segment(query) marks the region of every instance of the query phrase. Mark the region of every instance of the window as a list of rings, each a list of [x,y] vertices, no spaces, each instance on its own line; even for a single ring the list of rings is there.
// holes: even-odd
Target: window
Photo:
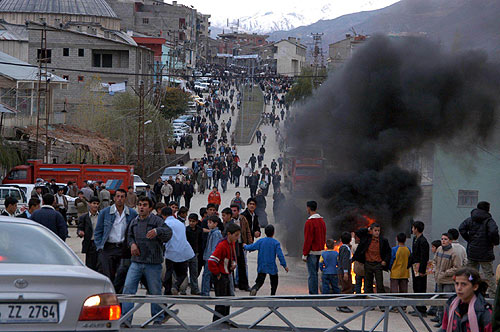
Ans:
[[[43,53],[41,49],[38,49],[37,52],[37,60],[40,62],[47,63],[51,63],[51,50],[49,49],[44,50],[44,52]]]
[[[112,55],[110,54],[102,54],[102,67],[107,68],[111,68],[112,66]]]
[[[78,76],[78,82],[83,82],[84,80],[84,76]]]
[[[7,178],[10,180],[22,180],[27,179],[27,170],[14,170],[10,172]]]
[[[108,68],[112,68],[112,54],[106,54],[94,53],[93,56],[93,67],[99,67]]]
[[[2,223],[0,226],[0,249],[1,257],[0,264],[34,264],[62,265],[75,266],[82,266],[69,249],[59,241],[56,240],[56,235],[47,229],[34,225],[30,225],[19,223]],[[26,246],[25,243],[36,243],[36,246]]]
[[[78,49],[78,55],[79,57],[83,57],[84,55],[84,49],[80,49],[82,48]]]
[[[142,19],[143,23],[144,24],[149,24],[149,18],[144,18]]]
[[[66,75],[61,76],[64,77],[62,78],[66,80],[69,81],[69,77],[70,76]]]
[[[63,56],[69,56],[69,48],[63,48]]]
[[[458,193],[458,207],[463,208],[475,208],[478,202],[479,191],[475,190],[459,190]]]

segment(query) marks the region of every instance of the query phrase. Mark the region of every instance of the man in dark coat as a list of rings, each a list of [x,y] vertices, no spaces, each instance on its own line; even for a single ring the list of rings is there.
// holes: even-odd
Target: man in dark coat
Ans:
[[[256,171],[249,177],[248,182],[248,184],[250,188],[250,197],[255,197],[257,189],[259,182],[259,176],[257,171]]]
[[[414,236],[412,247],[412,252],[408,264],[408,268],[412,268],[413,289],[415,293],[426,293],[427,279],[426,270],[429,257],[429,244],[423,233],[425,225],[422,221],[414,221],[412,225],[412,232]],[[417,310],[424,316],[426,315],[426,306],[416,306]],[[417,314],[416,312],[412,314]]]
[[[94,196],[95,197],[91,197],[89,204],[89,212],[79,217],[78,224],[77,233],[79,237],[83,238],[82,245],[82,253],[85,253],[85,262],[86,266],[95,271],[98,271],[98,256],[96,247],[94,241],[94,230],[97,223],[99,211],[99,204],[100,202],[98,198]]]
[[[60,237],[64,242],[68,235],[67,224],[63,217],[59,212],[55,210],[53,206],[54,202],[54,195],[46,193],[48,194],[43,195],[43,204],[41,209],[35,211],[31,216],[31,220],[32,220],[41,224],[48,228]]]
[[[373,293],[373,279],[375,278],[377,293],[385,293],[385,290],[383,280],[383,270],[388,270],[391,258],[391,249],[388,240],[380,236],[381,229],[379,224],[374,223],[367,229],[362,229],[357,232],[360,242],[353,256],[353,261],[357,261],[364,264],[365,270],[365,293]]]
[[[156,200],[157,202],[161,202],[162,195],[161,193],[161,189],[163,185],[163,182],[161,177],[159,177],[153,187],[153,192],[154,192],[156,196]]]
[[[483,201],[477,204],[477,208],[471,211],[471,217],[467,219],[460,224],[459,229],[461,235],[467,243],[467,266],[477,269],[481,268],[489,285],[488,292],[493,297],[496,290],[493,268],[493,262],[495,258],[493,250],[495,245],[499,245],[500,239],[497,225],[489,212],[490,208],[490,203]]]
[[[179,206],[180,206],[180,201],[183,194],[184,187],[179,178],[177,178],[173,186],[173,193],[174,199]]]
[[[257,206],[257,202],[254,197],[250,197],[247,201],[247,206],[246,210],[242,213],[240,214],[245,217],[248,222],[254,238],[259,238],[261,234],[261,231],[258,217],[256,213],[255,212]]]
[[[183,190],[184,194],[185,206],[189,211],[190,207],[190,202],[194,194],[195,188],[194,190],[194,185],[192,184],[190,179],[188,179],[186,183],[185,182]]]

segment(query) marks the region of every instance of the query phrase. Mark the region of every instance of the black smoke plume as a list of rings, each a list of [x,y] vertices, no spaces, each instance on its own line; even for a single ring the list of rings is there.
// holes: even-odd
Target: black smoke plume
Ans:
[[[307,103],[301,107],[287,133],[289,145],[306,149],[309,145],[322,146],[329,170],[321,184],[311,184],[313,190],[322,197],[321,211],[326,217],[330,234],[353,230],[362,223],[364,215],[374,218],[385,228],[400,229],[402,221],[415,214],[421,194],[419,173],[399,167],[401,158],[407,153],[435,144],[458,148],[464,153],[472,151],[474,146],[487,144],[496,123],[499,100],[499,74],[498,67],[488,62],[486,54],[474,50],[458,54],[448,54],[435,43],[423,38],[394,38],[375,36],[359,49],[341,71],[330,76]]]

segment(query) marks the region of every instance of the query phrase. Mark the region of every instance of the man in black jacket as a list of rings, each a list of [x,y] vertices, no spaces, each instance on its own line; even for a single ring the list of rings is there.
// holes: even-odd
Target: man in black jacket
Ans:
[[[246,218],[248,222],[254,238],[256,238],[260,237],[261,233],[261,231],[257,214],[256,215],[255,210],[257,206],[257,202],[254,197],[250,197],[247,201],[247,206],[246,210],[242,213],[240,214],[242,215]]]
[[[427,279],[426,273],[427,263],[429,259],[429,244],[423,233],[425,225],[422,221],[414,221],[412,225],[412,232],[414,236],[412,247],[412,252],[409,261],[409,268],[412,268],[413,289],[415,293],[426,293]],[[424,316],[426,316],[426,306],[416,306],[417,310]],[[416,315],[418,313],[414,312],[412,314]]]
[[[175,202],[180,206],[180,201],[183,194],[184,187],[179,178],[177,178],[173,186],[173,194]]]
[[[254,173],[250,176],[248,180],[248,184],[250,188],[250,197],[255,197],[257,189],[259,182],[259,178],[258,171],[254,171]]]
[[[495,258],[493,250],[495,245],[499,245],[500,239],[497,225],[489,212],[490,208],[490,203],[483,201],[478,203],[477,208],[471,211],[471,217],[462,222],[459,227],[460,233],[467,243],[467,257],[468,261],[467,266],[477,269],[481,268],[489,285],[488,292],[491,296],[495,296],[496,286],[492,264]]]
[[[387,239],[380,237],[380,233],[381,229],[379,224],[374,223],[367,229],[363,229],[357,233],[360,238],[360,242],[353,257],[353,261],[357,261],[364,264],[365,270],[365,293],[373,293],[373,279],[375,278],[377,293],[385,293],[385,290],[383,280],[383,270],[388,270],[391,257],[391,249]]]
[[[41,209],[37,210],[31,215],[30,219],[34,221],[39,223],[48,228],[60,237],[64,242],[68,235],[68,231],[66,222],[63,218],[61,214],[55,210],[53,206],[54,202],[54,195],[48,193],[43,196],[43,204]]]
[[[83,238],[82,245],[82,253],[85,253],[85,262],[86,266],[95,271],[98,271],[98,256],[96,248],[94,241],[94,230],[97,223],[99,207],[100,200],[95,196],[91,198],[89,204],[89,212],[79,217],[78,224],[77,233],[79,237]]]

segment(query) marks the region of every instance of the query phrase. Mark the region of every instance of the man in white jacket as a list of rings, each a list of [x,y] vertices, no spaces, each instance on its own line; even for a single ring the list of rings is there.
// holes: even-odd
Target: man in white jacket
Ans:
[[[248,180],[252,173],[252,170],[250,166],[246,162],[245,166],[242,171],[242,175],[243,175],[245,180],[244,181],[245,187],[248,187]]]

